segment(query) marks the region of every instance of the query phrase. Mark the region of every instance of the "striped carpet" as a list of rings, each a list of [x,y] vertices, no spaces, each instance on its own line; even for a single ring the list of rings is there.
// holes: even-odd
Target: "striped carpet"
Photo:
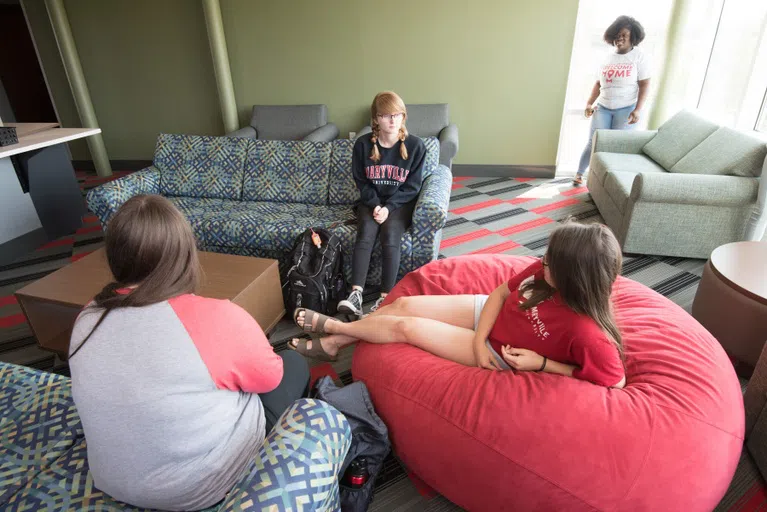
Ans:
[[[562,220],[573,217],[583,222],[602,222],[601,218],[585,187],[573,188],[567,178],[549,180],[526,178],[483,178],[455,177],[447,225],[444,231],[440,258],[468,254],[498,253],[521,255],[543,255],[549,233]],[[12,294],[21,287],[93,251],[103,243],[103,235],[96,217],[89,215],[84,218],[84,226],[73,235],[48,244],[12,264],[0,267],[0,360],[68,374],[67,365],[38,347]],[[689,311],[705,261],[699,260],[633,255],[625,255],[623,275],[649,286]],[[376,496],[370,511],[447,511],[460,510],[407,471],[394,457],[390,457],[377,483]],[[749,512],[767,509],[767,487],[750,458],[744,454],[733,484],[716,511]],[[312,367],[313,378],[328,375],[345,385],[353,380],[350,371],[353,348],[344,351],[335,364],[320,363]],[[269,337],[276,350],[281,351],[295,331],[288,321],[283,321]],[[84,192],[108,180],[88,173],[77,173]],[[374,296],[368,295],[368,308]],[[127,174],[117,171],[116,178]]]

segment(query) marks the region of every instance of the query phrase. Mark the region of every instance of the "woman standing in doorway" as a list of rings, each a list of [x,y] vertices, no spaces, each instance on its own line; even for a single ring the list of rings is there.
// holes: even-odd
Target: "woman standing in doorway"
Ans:
[[[600,67],[598,79],[595,83],[585,109],[585,117],[592,118],[589,138],[580,160],[574,184],[579,185],[583,183],[583,176],[590,162],[594,132],[598,129],[632,129],[640,119],[642,109],[646,100],[650,81],[650,67],[647,57],[637,46],[644,40],[645,32],[641,24],[630,16],[620,16],[608,27],[604,34],[604,41],[614,47],[615,52],[611,52]]]
[[[357,139],[353,150],[352,170],[355,181],[360,192],[360,198],[357,208],[357,237],[353,252],[352,273],[352,291],[348,298],[339,302],[338,311],[362,316],[362,293],[367,277],[373,246],[379,234],[382,248],[382,279],[380,296],[371,310],[375,312],[395,283],[400,263],[402,233],[410,226],[416,202],[421,189],[423,178],[422,174],[426,153],[425,143],[418,137],[408,134],[406,126],[407,112],[404,102],[396,93],[387,91],[376,95],[371,106],[372,133],[363,135]]]

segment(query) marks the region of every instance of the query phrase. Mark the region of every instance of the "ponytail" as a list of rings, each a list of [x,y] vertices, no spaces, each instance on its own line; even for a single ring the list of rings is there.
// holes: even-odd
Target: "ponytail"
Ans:
[[[378,142],[379,127],[375,122],[372,128],[372,135],[371,139],[373,146],[372,151],[370,157],[371,161],[376,162],[376,163],[380,161],[381,157],[378,147],[377,140]]]
[[[104,308],[97,322],[90,332],[73,352],[69,356],[70,359],[80,350],[104,320],[110,311],[123,303],[127,295],[119,294],[118,291],[122,286],[116,282],[111,282],[104,287],[93,299],[93,303],[85,309]]]
[[[400,155],[403,160],[408,160],[408,152],[405,143],[405,141],[408,135],[407,129],[402,125],[399,132],[399,140],[401,141],[400,148]]]

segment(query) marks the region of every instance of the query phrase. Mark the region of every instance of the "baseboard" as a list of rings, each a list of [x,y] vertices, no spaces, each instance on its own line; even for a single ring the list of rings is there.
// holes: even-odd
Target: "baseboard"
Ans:
[[[113,171],[135,171],[140,170],[152,165],[152,160],[109,160]],[[75,169],[81,171],[95,171],[95,166],[93,160],[73,160],[72,164]]]
[[[489,165],[467,164],[453,164],[452,169],[453,176],[492,177],[508,177],[517,178],[521,177],[540,178],[554,178],[556,173],[556,167],[553,165]]]

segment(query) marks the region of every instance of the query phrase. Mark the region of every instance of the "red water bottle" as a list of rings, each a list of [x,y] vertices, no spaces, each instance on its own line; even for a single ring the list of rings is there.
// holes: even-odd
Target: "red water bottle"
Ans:
[[[367,461],[365,457],[358,457],[353,460],[348,467],[344,477],[344,480],[347,486],[351,488],[356,489],[363,487],[369,478],[369,474]]]

